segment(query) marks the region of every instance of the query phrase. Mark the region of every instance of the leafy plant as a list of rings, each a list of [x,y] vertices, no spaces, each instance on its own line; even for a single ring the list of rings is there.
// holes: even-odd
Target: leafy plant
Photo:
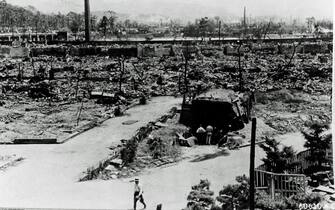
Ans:
[[[271,172],[278,173],[284,173],[285,171],[289,171],[293,169],[293,168],[299,163],[295,161],[289,162],[288,160],[293,158],[294,157],[296,152],[294,151],[292,147],[285,146],[281,149],[279,149],[279,144],[280,144],[277,140],[268,138],[267,137],[264,143],[260,144],[260,147],[264,150],[266,154],[266,158],[261,158],[264,163],[266,170]]]
[[[128,140],[125,145],[123,149],[121,151],[121,158],[123,162],[123,165],[126,165],[133,162],[136,156],[137,149],[138,145],[137,139],[135,138],[131,138],[133,139]]]
[[[239,210],[240,209],[244,209],[248,208],[249,204],[249,178],[244,175],[242,176],[237,176],[236,178],[236,182],[237,180],[238,184],[228,185],[223,187],[216,199],[222,204],[222,209],[233,209],[234,205],[238,205]]]
[[[329,161],[326,156],[326,150],[329,149],[331,142],[331,138],[332,138],[331,134],[329,135],[322,135],[323,132],[329,129],[329,126],[326,124],[314,123],[310,126],[309,131],[302,131],[302,133],[305,137],[306,141],[304,146],[310,150],[310,155],[305,158],[309,161],[317,163],[317,167],[314,167],[313,171],[310,172],[315,172],[323,170],[323,165],[329,163]]]
[[[274,210],[272,209],[280,210],[284,210],[288,209],[284,198],[279,197],[281,198],[272,199],[270,195],[265,192],[257,192],[256,194],[255,205],[256,207],[261,209],[264,210]]]
[[[165,148],[165,144],[163,142],[161,138],[152,138],[148,140],[147,144],[149,145],[149,149],[153,158],[157,159],[158,158],[162,157],[164,153]]]
[[[187,207],[191,210],[204,210],[210,208],[214,203],[214,197],[213,199],[214,192],[212,191],[210,191],[210,183],[207,179],[205,180],[200,180],[200,183],[197,185],[192,186],[192,190],[189,194],[187,198],[188,202]]]

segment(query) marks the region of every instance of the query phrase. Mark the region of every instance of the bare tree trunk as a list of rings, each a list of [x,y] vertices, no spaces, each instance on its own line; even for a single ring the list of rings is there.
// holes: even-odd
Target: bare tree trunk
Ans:
[[[78,113],[76,125],[78,126],[79,124],[80,118],[82,111],[83,106],[83,102],[82,100],[81,105]]]
[[[242,45],[242,42],[241,42],[238,48],[238,58],[239,74],[239,90],[242,91],[243,87],[243,76],[241,62],[241,54],[240,49]]]
[[[119,80],[119,91],[121,94],[122,90],[122,82],[125,69],[124,66],[125,58],[122,57],[122,59],[119,58],[120,73]]]
[[[77,79],[76,83],[76,87],[75,98],[77,99],[79,87],[79,70],[77,70],[77,78],[75,79]]]

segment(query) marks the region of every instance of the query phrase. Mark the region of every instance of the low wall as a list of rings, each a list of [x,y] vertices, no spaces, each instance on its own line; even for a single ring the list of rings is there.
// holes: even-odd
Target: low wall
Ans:
[[[29,56],[29,49],[25,47],[15,47],[4,46],[0,46],[0,57],[4,57],[19,58],[24,58]]]

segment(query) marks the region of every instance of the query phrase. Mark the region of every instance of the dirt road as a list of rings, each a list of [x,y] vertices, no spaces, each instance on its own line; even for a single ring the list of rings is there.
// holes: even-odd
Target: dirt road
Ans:
[[[132,136],[138,128],[166,113],[175,104],[180,103],[180,99],[164,97],[155,99],[147,105],[135,107],[127,111],[130,115],[106,121],[103,125],[82,134],[62,145],[28,145],[0,146],[1,154],[15,154],[26,158],[23,163],[4,172],[0,172],[0,207],[19,207],[34,208],[38,207],[61,208],[125,209],[131,209],[133,184],[127,179],[106,181],[98,180],[86,182],[77,182],[81,172],[107,156],[109,151],[107,147],[114,143],[118,143],[120,139],[126,139]],[[156,204],[163,203],[163,209],[179,210],[186,205],[186,198],[191,186],[198,183],[201,178],[208,178],[212,183],[212,189],[217,193],[222,186],[234,181],[235,176],[248,173],[249,163],[249,147],[229,152],[229,154],[221,153],[214,146],[194,148],[199,152],[198,157],[193,157],[172,166],[148,171],[139,177],[144,186],[144,196],[148,204],[148,209],[155,209]],[[279,138],[287,145],[295,145],[295,150],[301,150],[303,140],[300,134],[293,134]],[[130,120],[140,120],[136,123],[126,126],[121,123]],[[258,164],[263,154],[258,147],[256,152]],[[217,155],[209,155],[217,152]]]

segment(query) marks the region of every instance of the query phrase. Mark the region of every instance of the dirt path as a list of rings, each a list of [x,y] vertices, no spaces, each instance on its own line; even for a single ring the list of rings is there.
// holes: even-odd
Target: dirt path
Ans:
[[[81,183],[76,183],[81,173],[91,166],[97,163],[108,156],[109,152],[108,147],[114,144],[118,144],[121,139],[127,139],[131,137],[137,129],[158,118],[169,111],[172,107],[178,105],[182,100],[178,98],[168,97],[158,97],[151,100],[148,105],[141,106],[137,106],[128,110],[126,116],[111,119],[102,124],[102,125],[80,135],[62,145],[0,145],[0,153],[2,156],[15,154],[26,159],[19,166],[10,168],[4,172],[0,172],[0,206],[35,207],[46,207],[50,206],[59,207],[67,207],[67,205],[75,207],[82,202],[72,204],[66,201],[67,198],[75,201],[76,195],[80,197],[77,201],[86,200],[80,195],[86,191],[93,194],[95,193],[89,189],[81,190]],[[139,121],[131,125],[122,125],[122,121],[137,120]]]
[[[157,118],[166,112],[181,100],[172,98],[156,98],[149,105],[136,107],[128,111],[131,115],[109,120],[102,126],[89,131],[62,145],[0,146],[1,154],[16,154],[26,158],[23,163],[4,172],[0,172],[0,207],[19,207],[34,208],[38,207],[61,208],[125,209],[132,209],[132,197],[133,183],[129,183],[129,179],[104,181],[100,180],[85,182],[77,182],[80,173],[88,167],[105,158],[109,152],[107,147],[123,138],[128,138],[134,134],[135,130],[150,121]],[[186,198],[191,186],[198,183],[200,179],[207,178],[212,182],[212,189],[217,193],[222,186],[233,182],[236,175],[248,174],[249,166],[249,147],[227,153],[222,153],[214,147],[198,146],[200,147],[185,150],[191,157],[175,165],[153,169],[144,173],[139,177],[144,186],[145,195],[148,205],[148,209],[155,209],[156,204],[163,203],[163,209],[177,210],[186,206]],[[290,134],[277,138],[287,145],[293,145],[296,150],[301,151],[303,140],[300,134]],[[260,164],[260,158],[264,155],[258,147],[256,153],[256,161]],[[121,123],[128,120],[141,120],[137,123],[125,126]]]

